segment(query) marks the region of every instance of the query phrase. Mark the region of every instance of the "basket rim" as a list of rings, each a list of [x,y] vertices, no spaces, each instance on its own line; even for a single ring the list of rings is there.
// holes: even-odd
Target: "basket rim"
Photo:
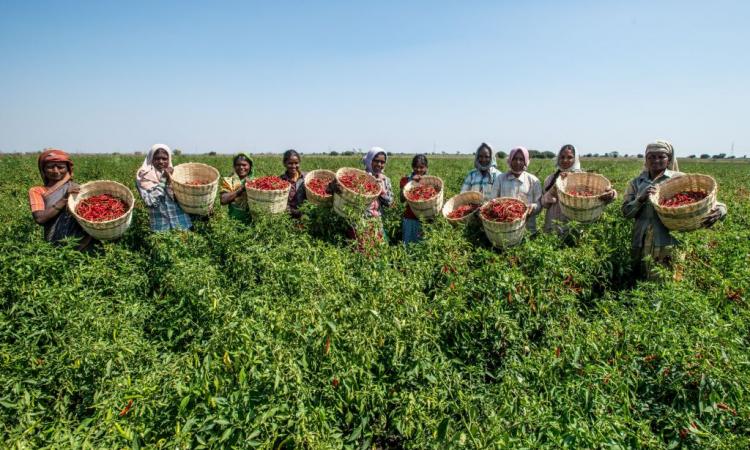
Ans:
[[[718,184],[712,176],[698,173],[693,173],[689,174],[685,174],[673,177],[656,185],[657,191],[649,196],[649,200],[656,211],[673,213],[688,209],[693,209],[701,205],[715,200],[716,193],[718,189]],[[709,182],[711,187],[706,193],[704,198],[692,203],[678,206],[663,206],[659,204],[660,196],[662,187],[666,184],[672,184],[686,181],[692,178],[702,179]]]
[[[528,212],[528,205],[524,204],[526,207],[525,211],[521,217],[510,222],[495,221],[490,219],[485,218],[482,213],[485,208],[495,203],[499,203],[501,201],[510,200],[514,200],[519,202],[524,203],[524,202],[518,199],[511,197],[498,197],[489,200],[483,204],[479,209],[479,217],[484,221],[493,223],[512,224],[517,222],[526,220]]]
[[[319,197],[323,199],[328,199],[333,197],[333,194],[320,194],[313,191],[309,188],[308,183],[309,180],[320,178],[329,178],[332,180],[336,180],[336,174],[334,171],[327,169],[316,169],[305,174],[304,181],[305,189],[308,194]],[[323,177],[317,175],[332,175]]]
[[[210,169],[214,173],[215,177],[210,183],[198,185],[193,185],[181,182],[179,180],[172,178],[172,182],[178,185],[188,187],[202,187],[209,186],[215,183],[217,183],[221,176],[220,172],[214,167],[207,164],[194,162],[185,162],[177,165],[173,167],[173,171],[182,166],[197,166],[204,167]]]
[[[131,191],[125,185],[113,180],[93,180],[80,185],[81,189],[87,186],[103,183],[113,183],[125,189],[130,195],[129,207],[124,214],[116,218],[105,221],[99,221],[97,222],[88,220],[82,217],[75,212],[75,207],[71,207],[71,203],[74,203],[76,207],[79,202],[88,197],[83,198],[79,200],[78,197],[81,194],[77,194],[75,200],[71,197],[68,198],[68,210],[72,213],[74,217],[87,223],[99,225],[111,223],[120,220],[124,217],[128,216],[133,210],[135,206],[135,199]]]
[[[444,182],[440,177],[428,175],[424,175],[418,183],[412,180],[407,183],[404,187],[404,195],[407,201],[407,202],[419,204],[434,201],[440,194],[444,192]],[[423,184],[422,180],[426,181],[426,185],[427,184],[433,185],[428,181],[437,181],[439,185],[439,189],[437,191],[435,195],[427,199],[419,200],[412,200],[407,197],[406,194],[415,188],[419,183],[419,185]]]
[[[291,188],[291,183],[287,182],[287,187],[283,189],[260,189],[252,187],[249,187],[248,184],[251,181],[256,180],[263,177],[259,177],[251,180],[246,178],[245,185],[246,190],[261,192],[268,192],[273,193],[288,192]],[[279,178],[281,177],[277,177],[275,178]],[[281,181],[285,181],[287,180],[283,180]]]

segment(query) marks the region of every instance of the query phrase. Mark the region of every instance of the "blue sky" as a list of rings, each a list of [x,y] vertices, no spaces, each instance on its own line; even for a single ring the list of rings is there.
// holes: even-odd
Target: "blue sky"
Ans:
[[[340,1],[318,2],[114,2],[0,2],[0,151],[32,151],[51,146],[79,152],[141,151],[160,141],[189,152],[280,151],[291,147],[306,152],[381,146],[396,152],[471,151],[482,141],[492,142],[498,151],[518,145],[551,151],[571,142],[583,152],[639,153],[651,139],[671,139],[680,154],[729,152],[733,142],[736,156],[750,154],[748,111],[750,103],[750,1],[688,2],[500,2]]]

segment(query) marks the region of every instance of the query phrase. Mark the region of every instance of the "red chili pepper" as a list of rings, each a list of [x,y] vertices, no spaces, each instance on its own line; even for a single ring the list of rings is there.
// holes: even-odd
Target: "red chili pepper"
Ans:
[[[707,196],[707,193],[702,191],[684,191],[674,195],[674,196],[668,199],[662,199],[658,202],[660,206],[671,207],[677,207],[686,205],[694,203],[703,199]]]
[[[587,187],[583,186],[578,187],[566,192],[571,196],[582,197],[592,197],[597,195],[597,194]]]
[[[453,219],[459,219],[464,217],[470,214],[482,205],[476,204],[466,204],[461,206],[460,206],[455,209],[449,213],[447,217]]]
[[[133,399],[130,399],[125,407],[120,411],[119,416],[120,417],[122,417],[126,415],[130,410],[133,404]]]
[[[371,181],[370,177],[360,173],[355,173],[353,174],[346,174],[339,177],[339,181],[343,186],[360,194],[376,195],[380,193],[381,189],[378,183]]]
[[[285,189],[289,187],[289,183],[276,176],[265,176],[258,178],[254,179],[247,182],[246,187],[250,189],[263,190],[281,190]]]
[[[207,180],[202,180],[198,179],[196,180],[192,180],[185,183],[185,184],[194,186],[198,186],[207,185],[211,183],[211,181]]]
[[[76,207],[75,213],[87,221],[96,222],[102,222],[116,219],[122,216],[126,213],[128,207],[126,203],[115,197],[105,194],[102,194],[83,199]]]
[[[408,191],[405,195],[408,200],[413,201],[423,201],[431,199],[437,195],[439,191],[434,186],[428,185],[421,185],[413,188]]]
[[[505,199],[499,202],[495,202],[483,208],[481,211],[482,216],[487,220],[495,222],[512,222],[522,218],[527,208],[524,203],[516,199]]]
[[[324,197],[328,197],[331,195],[326,192],[327,187],[331,183],[332,179],[324,178],[313,178],[305,185],[316,194]]]

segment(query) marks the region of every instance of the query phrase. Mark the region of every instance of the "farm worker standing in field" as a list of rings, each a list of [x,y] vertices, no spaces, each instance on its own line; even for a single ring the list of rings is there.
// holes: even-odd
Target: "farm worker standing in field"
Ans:
[[[482,142],[476,151],[474,163],[475,169],[469,172],[464,181],[461,188],[461,192],[473,191],[482,193],[484,201],[492,199],[492,187],[497,177],[501,173],[497,168],[495,156],[492,147],[487,143]]]
[[[675,253],[675,246],[680,242],[670,235],[669,231],[663,224],[648,199],[651,194],[656,192],[656,185],[682,174],[679,170],[673,146],[669,142],[658,140],[647,145],[645,156],[645,166],[640,175],[630,181],[623,200],[622,213],[627,219],[636,219],[633,232],[631,256],[633,264],[633,270],[637,275],[652,279],[656,278],[657,274],[653,269],[653,262],[669,268],[674,259],[681,259],[683,255]],[[704,226],[709,227],[727,214],[726,205],[717,202],[715,207],[704,220]]]
[[[44,238],[49,242],[56,243],[68,237],[82,238],[78,246],[79,250],[86,248],[92,241],[91,236],[87,235],[67,209],[67,202],[69,194],[77,194],[80,190],[79,185],[72,180],[73,172],[73,162],[67,153],[58,149],[49,149],[42,152],[38,158],[38,169],[44,185],[32,187],[29,191],[29,199],[32,215],[36,223],[44,226]]]
[[[562,225],[566,223],[570,220],[562,213],[559,203],[557,189],[555,185],[558,178],[565,178],[568,173],[582,172],[579,159],[578,153],[573,145],[567,144],[562,147],[558,153],[556,161],[557,170],[546,178],[543,184],[543,195],[541,199],[541,204],[543,208],[547,209],[543,230],[545,232],[550,233],[554,231],[561,235],[565,234],[568,230]],[[600,195],[599,199],[608,203],[614,200],[617,194],[614,189],[610,189]]]
[[[403,233],[403,241],[405,245],[413,242],[417,242],[422,239],[421,227],[421,223],[408,204],[407,204],[404,211],[402,227]],[[413,157],[411,165],[412,169],[412,173],[408,176],[402,177],[400,181],[400,198],[402,202],[406,202],[403,189],[411,181],[419,182],[422,176],[427,175],[428,169],[428,161],[426,155],[418,154]]]
[[[247,203],[245,182],[253,177],[253,161],[246,153],[239,153],[233,157],[233,163],[234,173],[229,177],[222,177],[221,182],[221,188],[220,203],[223,205],[228,205],[228,214],[231,218],[245,222],[249,220],[249,216]]]
[[[290,149],[283,153],[283,161],[286,171],[279,177],[291,184],[287,206],[287,210],[293,218],[300,218],[302,215],[298,208],[306,200],[306,192],[304,186],[304,181],[305,173],[300,170],[301,157],[296,150]]]
[[[147,208],[152,231],[165,231],[173,229],[188,229],[193,226],[190,218],[175,200],[171,187],[173,167],[171,150],[165,144],[155,144],[148,153],[136,175],[136,186]]]
[[[508,172],[499,174],[496,178],[493,186],[491,198],[504,197],[510,197],[518,199],[527,204],[528,210],[528,215],[526,223],[527,230],[534,235],[537,231],[536,222],[536,217],[541,210],[541,200],[542,190],[540,181],[533,175],[526,171],[530,162],[530,158],[528,150],[523,147],[516,147],[510,151],[507,161],[509,168]]]

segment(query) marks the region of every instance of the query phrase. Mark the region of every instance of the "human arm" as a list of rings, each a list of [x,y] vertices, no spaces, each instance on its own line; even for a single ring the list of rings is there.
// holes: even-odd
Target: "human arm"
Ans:
[[[165,190],[159,185],[157,185],[152,188],[148,190],[142,187],[139,181],[136,179],[136,187],[146,207],[153,207],[160,201],[160,197],[166,195]]]
[[[57,217],[65,208],[70,194],[76,194],[80,192],[80,187],[78,184],[71,182],[65,195],[59,200],[48,207],[45,207],[43,198],[40,192],[34,189],[29,191],[30,204],[32,205],[32,216],[37,224],[42,225]]]
[[[220,201],[221,205],[226,205],[233,202],[246,191],[246,187],[245,183],[240,183],[240,187],[235,189],[233,185],[225,178],[222,178],[221,183],[221,190]]]
[[[637,216],[651,193],[655,192],[656,188],[653,184],[648,185],[647,187],[639,191],[636,184],[636,180],[632,180],[629,184],[624,197],[621,209],[623,216],[629,219]]]
[[[541,211],[542,207],[541,201],[542,195],[542,189],[540,181],[534,177],[530,177],[529,180],[530,184],[529,189],[528,202],[530,209],[529,214],[537,214]]]
[[[725,204],[717,202],[715,206],[704,219],[703,222],[704,227],[708,228],[712,226],[719,220],[723,220],[727,213],[727,208]]]
[[[382,188],[379,196],[379,200],[381,204],[385,207],[390,207],[392,204],[394,199],[393,196],[392,188],[390,180],[388,177],[385,177],[381,180],[380,180]]]

